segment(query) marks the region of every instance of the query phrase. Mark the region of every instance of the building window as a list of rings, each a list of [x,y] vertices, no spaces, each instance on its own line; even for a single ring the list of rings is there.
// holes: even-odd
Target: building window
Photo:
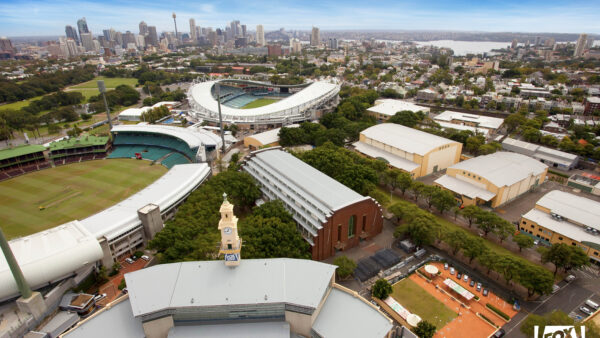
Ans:
[[[338,224],[338,229],[337,238],[338,242],[341,241],[341,236],[342,228],[341,223],[339,226]]]
[[[232,244],[228,243],[227,246],[230,251],[232,248]]]
[[[563,239],[563,237],[558,237],[558,239],[562,241]]]
[[[356,216],[354,215],[352,215],[349,220],[348,229],[348,238],[353,238],[355,234]]]
[[[598,256],[598,252],[594,251],[593,255],[594,254],[596,256]]]
[[[365,215],[363,215],[362,220],[362,227],[361,231],[366,231],[366,226],[367,216]]]
[[[535,228],[535,225],[532,224],[530,227],[533,229]]]
[[[526,221],[524,220],[523,219],[522,224],[526,224]]]

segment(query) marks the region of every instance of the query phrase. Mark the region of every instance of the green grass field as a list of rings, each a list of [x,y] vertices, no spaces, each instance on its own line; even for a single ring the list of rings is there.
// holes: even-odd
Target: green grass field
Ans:
[[[258,99],[249,103],[242,107],[242,109],[247,109],[256,108],[268,105],[278,101],[277,99],[261,98],[259,99]]]
[[[458,315],[441,302],[424,290],[416,283],[408,278],[405,279],[393,285],[393,292],[391,296],[410,312],[419,315],[422,319],[434,324],[439,330],[443,327]]]
[[[2,105],[0,105],[0,111],[3,110],[7,110],[11,109],[18,110],[29,105],[32,101],[40,99],[44,96],[43,95],[24,100],[15,102]]]
[[[133,78],[107,78],[102,76],[98,76],[92,80],[76,85],[69,87],[71,89],[97,89],[97,80],[104,80],[106,88],[109,89],[115,88],[119,85],[124,84],[129,85],[135,87],[137,83],[137,79]]]
[[[77,219],[82,219],[107,208],[128,197],[147,186],[164,174],[168,170],[160,165],[149,166],[150,162],[127,159],[112,159],[108,160],[98,160],[72,164],[43,170],[0,182],[0,226],[8,238],[12,238],[27,235]],[[40,211],[40,206],[46,207]]]

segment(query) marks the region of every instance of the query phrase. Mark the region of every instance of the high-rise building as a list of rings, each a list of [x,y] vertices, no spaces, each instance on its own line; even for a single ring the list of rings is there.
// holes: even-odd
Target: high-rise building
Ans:
[[[244,23],[242,26],[241,24],[241,35],[242,37],[246,37],[247,31],[247,27]]]
[[[104,29],[103,31],[103,35],[106,41],[110,41],[112,40],[111,37],[110,30],[108,29]]]
[[[555,43],[555,39],[553,38],[549,38],[545,40],[544,45],[547,47],[553,47]]]
[[[81,41],[81,42],[86,51],[94,51],[95,49],[92,33],[82,33],[81,35],[80,33]]]
[[[159,43],[157,32],[156,29],[156,26],[148,26],[148,36],[149,38],[147,44],[157,47]]]
[[[518,45],[518,43],[517,39],[513,39],[512,42],[511,47],[512,49],[516,49]]]
[[[116,43],[116,45],[123,46],[124,44],[123,36],[121,32],[115,32],[112,29],[110,30],[114,32],[113,38],[113,39]]]
[[[175,31],[175,40],[174,44],[176,47],[179,38],[178,33],[176,21],[176,15],[174,12],[172,15],[174,21]]]
[[[302,47],[300,40],[296,38],[292,38],[291,40],[290,38],[290,43],[291,53],[301,53]]]
[[[67,25],[65,28],[66,37],[69,38],[73,39],[76,42],[80,41],[79,40],[77,32],[73,26]]]
[[[267,46],[268,50],[268,56],[282,56],[282,50],[281,45],[269,45]]]
[[[0,51],[7,52],[14,52],[14,49],[10,40],[6,37],[0,37]]]
[[[143,35],[139,34],[134,36],[136,37],[135,38],[136,44],[139,49],[143,49],[145,46],[145,40]]]
[[[90,31],[89,31],[85,17],[83,17],[77,21],[79,35],[80,37],[82,33],[90,33]]]
[[[263,25],[260,25],[260,24],[256,26],[256,41],[259,46],[263,46],[265,45],[265,41],[264,30]]]
[[[586,47],[587,49],[591,49],[593,46],[594,42],[594,38],[590,36],[588,36],[587,39]]]
[[[192,17],[189,21],[190,29],[190,37],[193,42],[196,42],[197,40],[197,32],[196,28],[195,21]]]
[[[315,27],[312,27],[312,30],[310,38],[310,45],[313,46],[318,46],[320,43],[320,39],[319,28]]]
[[[337,38],[330,38],[329,41],[329,49],[336,50],[338,49],[338,42]]]
[[[576,44],[573,56],[576,57],[581,57],[586,47],[587,41],[587,34],[581,34],[578,39]]]
[[[149,35],[148,34],[148,25],[143,21],[142,20],[139,24],[139,34],[143,36]]]
[[[541,37],[539,36],[538,35],[535,39],[535,46],[540,46],[541,44]]]

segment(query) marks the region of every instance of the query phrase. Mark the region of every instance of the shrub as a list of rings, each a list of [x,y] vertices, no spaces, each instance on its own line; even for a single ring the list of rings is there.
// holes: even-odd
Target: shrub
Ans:
[[[507,321],[511,320],[510,319],[510,316],[509,316],[502,311],[491,304],[487,302],[486,307],[488,308],[494,312]]]
[[[126,282],[124,278],[123,277],[120,283],[119,282],[118,288],[119,290],[123,290],[126,286]]]
[[[479,316],[483,319],[489,323],[493,326],[497,328],[498,327],[492,320],[488,318],[484,315],[480,313],[479,312]]]

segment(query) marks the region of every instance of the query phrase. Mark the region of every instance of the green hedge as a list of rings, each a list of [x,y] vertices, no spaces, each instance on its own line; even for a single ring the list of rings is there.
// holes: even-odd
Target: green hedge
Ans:
[[[487,302],[486,307],[488,308],[494,312],[507,321],[511,320],[510,319],[510,316],[509,316],[502,311],[491,304]]]
[[[563,173],[552,170],[548,170],[548,173],[550,173],[557,176],[563,177],[568,179],[569,177],[568,175]]]
[[[479,316],[489,323],[493,326],[497,328],[498,327],[492,320],[488,318],[484,315],[480,313],[479,312]]]

